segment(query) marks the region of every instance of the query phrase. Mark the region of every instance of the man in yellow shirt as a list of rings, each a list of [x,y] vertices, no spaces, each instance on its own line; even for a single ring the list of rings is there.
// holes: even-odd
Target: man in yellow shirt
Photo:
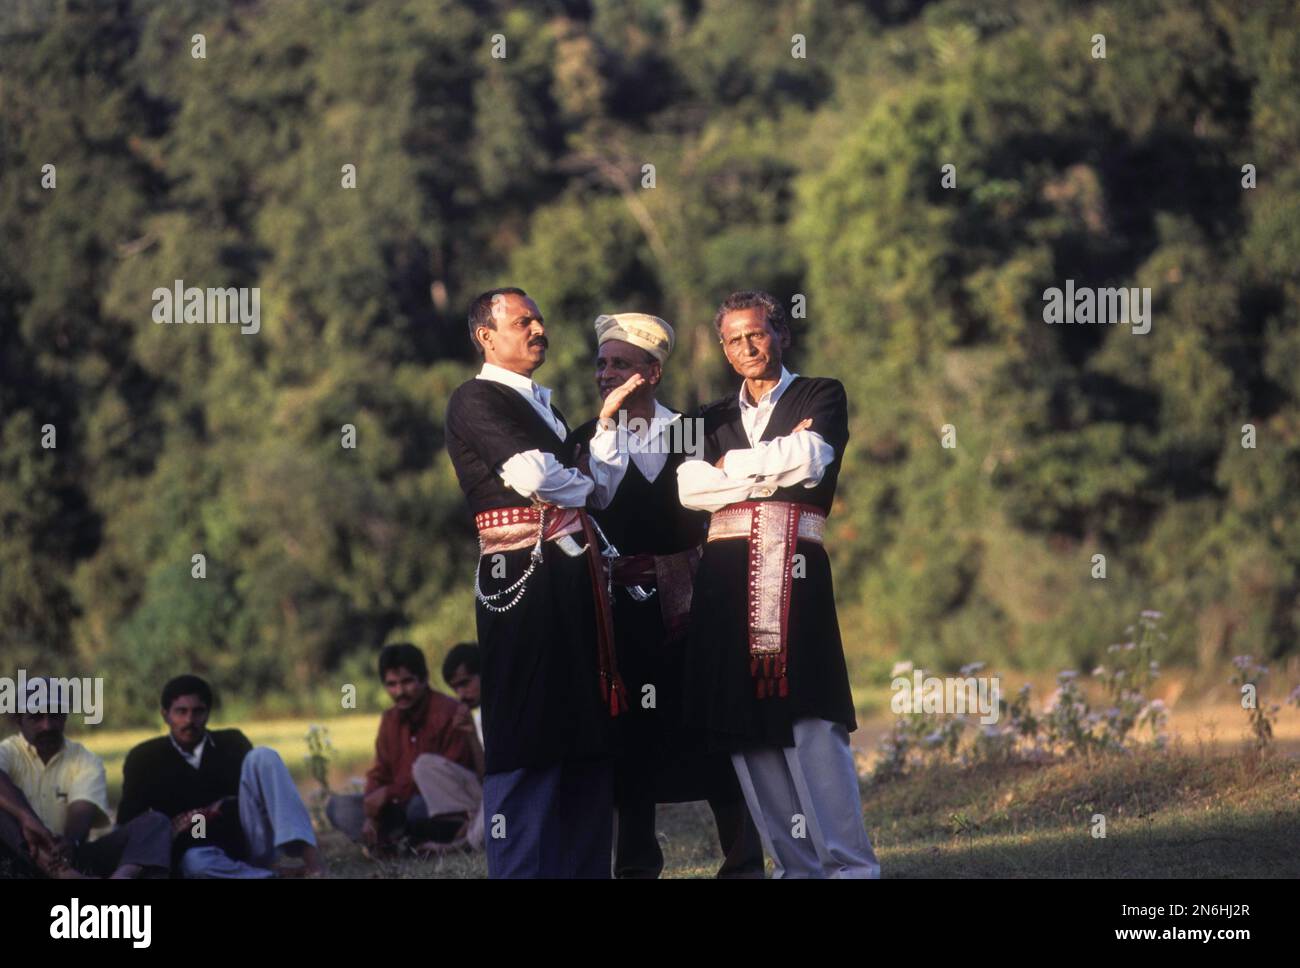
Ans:
[[[170,866],[171,832],[169,819],[156,811],[145,814],[93,841],[87,840],[91,830],[110,824],[105,769],[102,760],[81,744],[64,738],[67,713],[48,703],[39,703],[39,710],[14,714],[20,733],[0,742],[0,844],[15,856],[21,865],[54,877],[67,878],[109,874],[113,877],[165,876]]]

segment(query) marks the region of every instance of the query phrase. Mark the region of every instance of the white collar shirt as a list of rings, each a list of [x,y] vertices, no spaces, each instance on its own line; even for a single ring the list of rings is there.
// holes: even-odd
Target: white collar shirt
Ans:
[[[490,363],[485,362],[476,378],[494,382],[511,387],[522,395],[562,441],[568,436],[568,429],[551,408],[551,390],[536,383],[528,377]]]
[[[780,379],[776,386],[764,393],[760,400],[755,403],[749,401],[746,384],[742,383],[739,393],[739,403],[742,423],[751,446],[756,446],[760,441],[777,402],[797,375],[789,372],[783,365]]]
[[[209,737],[206,731],[203,739],[188,753],[181,747],[169,733],[169,738],[173,746],[176,750],[187,763],[196,770],[200,769],[202,757],[208,742]]]

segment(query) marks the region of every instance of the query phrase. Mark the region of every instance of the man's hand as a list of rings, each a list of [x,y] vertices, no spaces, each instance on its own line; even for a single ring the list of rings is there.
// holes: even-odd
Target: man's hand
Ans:
[[[462,705],[456,714],[453,720],[453,727],[468,735],[477,736],[477,730],[471,713],[468,706]]]
[[[389,790],[388,786],[382,786],[365,795],[363,799],[363,810],[367,818],[377,819],[383,810],[389,799]]]
[[[21,815],[19,819],[22,835],[33,857],[43,853],[55,853],[60,849],[61,839],[52,833],[34,813]]]
[[[90,879],[72,866],[74,845],[61,836],[52,836],[51,847],[45,848],[33,849],[32,856],[38,868],[49,877],[56,879]]]
[[[74,856],[76,845],[70,840],[63,836],[56,836],[54,842],[55,846],[53,855],[70,864]]]
[[[608,419],[612,420],[622,408],[628,397],[645,383],[645,378],[638,374],[634,374],[624,384],[610,392],[606,398],[599,414],[599,419],[602,423]]]
[[[361,838],[363,843],[368,847],[376,847],[380,842],[380,832],[377,821],[373,818],[368,817],[364,821],[361,830]]]
[[[790,433],[792,435],[811,428],[813,418],[809,417],[802,420],[794,427]],[[715,468],[723,469],[723,465],[725,460],[726,454],[724,453],[714,464]]]
[[[203,814],[203,810],[188,810],[180,813],[172,818],[172,831],[175,838],[186,834],[192,827],[194,818]]]

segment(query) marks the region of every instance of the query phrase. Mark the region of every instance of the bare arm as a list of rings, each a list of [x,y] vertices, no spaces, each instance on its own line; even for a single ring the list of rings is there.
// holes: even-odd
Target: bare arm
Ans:
[[[24,839],[32,850],[34,854],[42,850],[51,851],[57,848],[58,839],[44,824],[34,810],[23,793],[4,771],[0,771],[0,808],[10,814],[19,822]]]
[[[79,843],[85,840],[93,827],[102,817],[102,812],[96,804],[85,800],[77,800],[69,804],[65,820],[64,838],[73,843]]]

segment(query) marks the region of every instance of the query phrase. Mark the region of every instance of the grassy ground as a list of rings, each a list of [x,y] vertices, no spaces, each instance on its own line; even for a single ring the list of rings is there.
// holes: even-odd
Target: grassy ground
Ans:
[[[1067,761],[1045,766],[1011,765],[973,769],[941,767],[866,791],[866,816],[887,877],[977,877],[1300,877],[1300,855],[1294,849],[1300,834],[1300,763],[1287,757],[1219,756],[1204,750],[1167,752]],[[1092,836],[1095,815],[1105,817],[1105,839]]]
[[[935,766],[898,781],[863,785],[864,815],[886,877],[1300,877],[1300,759],[1300,715],[1283,713],[1278,722],[1276,746],[1261,758],[1245,746],[1245,718],[1239,707],[1223,701],[1176,707],[1170,723],[1176,740],[1169,751],[1084,759],[1067,759],[1043,765]],[[661,806],[658,821],[668,877],[709,877],[720,862],[710,813],[703,803]],[[428,862],[409,855],[381,863],[370,860],[337,833],[327,829],[320,842],[335,877],[483,877],[486,872],[481,855],[459,855]],[[346,791],[363,773],[370,759],[378,716],[355,714],[317,722],[328,727],[336,754],[330,770],[330,788]],[[305,740],[309,719],[242,724],[253,743],[278,749],[310,803],[319,787],[308,773]],[[130,747],[156,731],[94,731],[77,737],[107,761],[111,800],[118,797],[123,756]],[[854,734],[865,776],[876,738],[890,726],[889,717],[872,717]],[[1106,838],[1092,836],[1096,814],[1105,816]]]

